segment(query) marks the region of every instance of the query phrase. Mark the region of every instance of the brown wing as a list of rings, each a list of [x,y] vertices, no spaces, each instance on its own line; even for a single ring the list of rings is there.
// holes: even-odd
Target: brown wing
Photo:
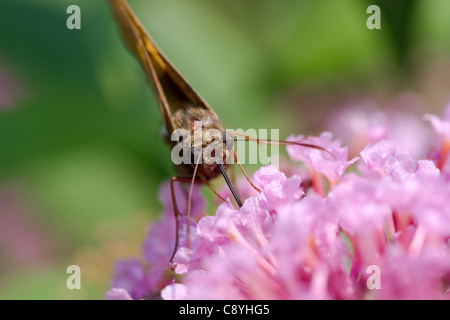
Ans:
[[[176,129],[172,116],[176,110],[195,107],[212,111],[211,107],[207,104],[178,71],[159,49],[148,34],[128,4],[125,0],[109,0],[121,29],[127,41],[129,46],[140,62],[155,89],[161,111],[167,130],[171,132]]]

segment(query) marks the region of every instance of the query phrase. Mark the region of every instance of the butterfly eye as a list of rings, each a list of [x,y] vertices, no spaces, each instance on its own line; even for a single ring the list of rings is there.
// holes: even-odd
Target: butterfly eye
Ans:
[[[225,132],[222,132],[222,140],[225,142],[226,148],[229,152],[230,151],[233,149],[234,145],[234,141],[233,137],[229,134]]]

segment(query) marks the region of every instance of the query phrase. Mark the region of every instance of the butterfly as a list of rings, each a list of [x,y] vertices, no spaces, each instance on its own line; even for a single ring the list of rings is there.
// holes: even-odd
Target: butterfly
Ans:
[[[200,182],[206,184],[222,201],[227,201],[214,190],[209,181],[221,175],[227,184],[238,206],[242,207],[242,202],[227,173],[227,168],[235,161],[252,187],[260,193],[260,189],[253,184],[244,170],[234,149],[235,138],[242,137],[247,141],[253,141],[257,143],[286,145],[291,144],[319,149],[323,151],[328,151],[320,147],[306,143],[277,140],[269,140],[256,138],[239,132],[227,131],[216,113],[208,104],[193,88],[157,46],[143,26],[129,5],[126,0],[108,0],[112,7],[117,22],[130,49],[140,63],[149,81],[154,89],[163,120],[166,133],[164,140],[173,148],[182,145],[183,154],[189,160],[177,165],[179,176],[171,177],[170,186],[176,223],[176,233],[175,246],[170,261],[171,263],[178,247],[179,237],[179,219],[180,214],[177,204],[174,188],[174,182],[181,182],[190,183],[187,207],[187,217],[190,217],[192,193],[194,183]],[[187,223],[188,233],[190,224]]]

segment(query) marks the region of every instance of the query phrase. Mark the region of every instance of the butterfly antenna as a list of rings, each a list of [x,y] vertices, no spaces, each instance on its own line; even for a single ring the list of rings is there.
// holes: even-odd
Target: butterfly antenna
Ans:
[[[259,144],[276,145],[295,145],[310,148],[319,150],[325,152],[330,155],[333,159],[336,159],[336,157],[331,151],[320,146],[315,145],[307,143],[297,142],[295,141],[277,140],[261,139],[257,138],[238,132],[233,132],[229,134],[234,137],[236,136],[240,136],[246,138],[243,140],[234,140],[237,141],[251,141],[255,142]]]

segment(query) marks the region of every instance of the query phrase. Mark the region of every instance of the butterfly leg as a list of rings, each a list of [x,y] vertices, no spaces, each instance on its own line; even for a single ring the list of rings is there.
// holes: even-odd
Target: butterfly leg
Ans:
[[[172,254],[170,258],[169,263],[171,265],[171,269],[173,267],[172,262],[178,248],[179,242],[179,216],[180,214],[176,200],[174,185],[174,181],[189,183],[193,182],[191,177],[181,177],[173,176],[170,180],[170,186],[172,201],[173,206],[174,210],[175,222],[176,233],[175,240],[175,245]]]

